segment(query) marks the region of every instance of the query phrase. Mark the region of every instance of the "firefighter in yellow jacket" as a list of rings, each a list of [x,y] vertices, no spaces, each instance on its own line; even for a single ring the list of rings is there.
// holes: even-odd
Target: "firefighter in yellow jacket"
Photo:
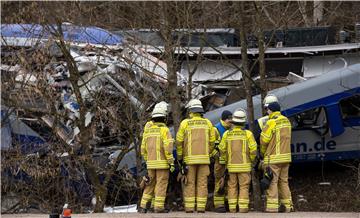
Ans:
[[[269,116],[267,115],[257,119],[254,124],[255,125],[254,128],[253,134],[255,139],[258,144],[260,144],[260,135],[262,130],[266,124],[267,120],[268,122]],[[264,99],[263,104],[264,108],[267,108],[268,105],[273,102],[278,102],[278,100],[276,96],[272,94],[268,94]]]
[[[168,114],[168,110],[169,104],[167,102],[163,101],[160,102],[156,104],[155,105],[153,110],[158,110],[154,108],[161,108],[161,110],[163,110],[166,114],[166,115]],[[150,120],[144,125],[143,131],[144,133],[146,129],[151,127],[154,123],[152,119]],[[154,211],[155,200],[154,196],[151,201],[150,211]]]
[[[172,155],[174,141],[168,128],[165,123],[167,112],[164,108],[159,107],[155,107],[152,113],[152,125],[148,126],[144,131],[141,147],[141,153],[147,165],[147,169],[149,180],[150,180],[144,190],[139,211],[140,212],[146,212],[146,204],[151,201],[154,196],[155,201],[154,204],[155,208],[155,212],[167,212],[164,207],[169,176],[169,171],[175,171],[173,153]]]
[[[249,190],[251,179],[251,173],[252,163],[255,159],[257,148],[257,143],[256,143],[252,133],[248,130],[243,130],[246,122],[246,112],[242,109],[238,109],[233,114],[232,118],[233,128],[225,132],[219,147],[221,154],[225,160],[227,169],[229,174],[228,185],[228,200],[230,212],[236,212],[237,204],[239,207],[239,212],[248,213],[249,199]]]
[[[276,101],[267,105],[267,112],[269,115],[269,119],[264,127],[260,137],[260,150],[264,158],[263,162],[264,168],[269,167],[273,175],[269,187],[266,191],[267,200],[266,203],[266,212],[278,212],[279,208],[279,197],[280,199],[280,204],[285,207],[285,212],[290,212],[293,208],[290,189],[288,183],[288,172],[291,159],[291,149],[290,145],[291,139],[291,124],[287,118],[280,113],[280,105]]]
[[[210,161],[210,154],[213,148],[215,139],[214,135],[213,126],[209,120],[202,117],[204,111],[200,100],[192,99],[187,105],[189,113],[189,118],[183,120],[180,125],[176,138],[177,146],[177,155],[180,162],[183,162],[182,167],[186,165],[187,171],[186,177],[188,182],[184,185],[183,196],[184,194],[185,211],[189,213],[195,211],[195,204],[196,204],[198,212],[205,212],[208,193],[207,186],[207,179],[210,173],[209,167]]]

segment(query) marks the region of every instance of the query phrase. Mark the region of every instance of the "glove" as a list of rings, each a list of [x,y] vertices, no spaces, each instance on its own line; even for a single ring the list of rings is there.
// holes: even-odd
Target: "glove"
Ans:
[[[261,159],[261,161],[259,161],[258,168],[258,170],[264,170],[264,163]]]
[[[143,176],[143,177],[140,183],[140,188],[142,189],[146,188],[144,187],[150,184],[150,177],[147,175]]]
[[[181,183],[185,185],[187,185],[187,180],[188,182],[186,175],[183,175],[179,174],[181,175],[180,180]]]
[[[263,161],[257,158],[255,160],[255,164],[253,166],[253,170],[254,168],[255,172],[261,171],[262,170],[263,162]]]
[[[266,167],[265,171],[264,172],[264,177],[268,178],[271,182],[273,178],[273,173],[270,167]]]
[[[182,161],[184,160],[180,160],[178,161],[180,172],[182,175],[186,175],[188,170],[188,165],[187,167],[185,162]]]
[[[177,162],[177,163],[180,169],[181,167],[182,169],[183,162],[182,158],[181,160],[180,158]]]
[[[149,185],[150,183],[150,177],[147,175],[146,174],[143,178],[143,180],[144,180],[146,185]]]
[[[273,173],[271,169],[269,168],[271,167],[266,167],[264,171],[264,175],[260,182],[260,186],[263,191],[267,190],[269,187],[273,178]]]
[[[144,180],[142,179],[139,186],[142,191],[144,189],[146,185]]]
[[[169,169],[172,174],[175,170],[175,165],[174,164],[170,164],[170,168]]]
[[[219,195],[223,195],[225,192],[225,179],[226,178],[222,177],[221,178],[219,181],[219,188],[217,192]]]

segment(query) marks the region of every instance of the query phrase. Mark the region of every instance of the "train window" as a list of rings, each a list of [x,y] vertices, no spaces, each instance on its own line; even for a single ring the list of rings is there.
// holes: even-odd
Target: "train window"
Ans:
[[[360,117],[360,95],[358,94],[351,97],[344,99],[340,101],[340,105],[343,119],[350,118]]]
[[[298,113],[290,117],[289,118],[292,124],[292,127],[296,129],[303,128],[311,128],[324,126],[327,122],[325,109],[323,107],[319,107]]]

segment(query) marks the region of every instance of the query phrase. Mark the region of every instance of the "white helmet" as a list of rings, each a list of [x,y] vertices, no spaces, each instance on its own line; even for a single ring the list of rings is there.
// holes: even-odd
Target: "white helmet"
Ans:
[[[270,103],[277,102],[278,102],[278,100],[276,96],[272,94],[268,94],[264,99],[263,103],[264,107],[267,107]]]
[[[247,118],[246,113],[246,111],[244,109],[240,108],[238,109],[233,113],[232,118],[232,122],[237,123],[245,123]]]
[[[191,111],[189,112],[198,113],[203,113],[204,111],[201,101],[197,99],[191,99],[185,107],[189,109]]]
[[[151,115],[152,118],[161,117],[166,117],[167,115],[167,109],[162,107],[154,107],[154,108]]]
[[[163,108],[166,112],[167,113],[168,113],[168,109],[169,105],[167,102],[163,101],[162,101],[158,103],[153,107],[156,108]]]

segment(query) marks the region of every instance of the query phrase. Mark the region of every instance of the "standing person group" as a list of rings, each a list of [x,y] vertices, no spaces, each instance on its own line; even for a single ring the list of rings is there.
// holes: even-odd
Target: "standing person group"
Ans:
[[[245,110],[240,108],[231,113],[230,111],[223,111],[220,122],[214,126],[210,121],[202,116],[204,112],[201,101],[192,98],[187,105],[188,117],[182,121],[176,136],[176,149],[180,172],[183,191],[183,198],[186,214],[195,212],[204,213],[206,207],[208,195],[208,181],[210,160],[214,160],[214,175],[215,179],[214,204],[216,212],[226,212],[225,203],[225,197],[226,191],[230,212],[245,212],[249,212],[249,190],[251,182],[251,174],[257,154],[260,153],[261,160],[260,167],[265,173],[269,179],[266,189],[266,212],[278,212],[280,207],[282,212],[289,212],[293,209],[290,190],[288,184],[288,172],[291,159],[290,143],[291,139],[291,126],[289,120],[280,113],[280,106],[275,96],[266,96],[264,103],[268,116],[258,120],[258,124],[261,123],[258,140],[260,147],[256,141],[252,132],[245,129],[247,118]],[[146,212],[146,204],[152,201],[156,212],[167,212],[164,208],[169,173],[175,170],[172,152],[174,141],[166,124],[167,107],[166,103],[160,103],[155,106],[152,115],[152,120],[145,125],[141,148],[141,152],[147,164],[148,179],[142,198],[139,212]]]

